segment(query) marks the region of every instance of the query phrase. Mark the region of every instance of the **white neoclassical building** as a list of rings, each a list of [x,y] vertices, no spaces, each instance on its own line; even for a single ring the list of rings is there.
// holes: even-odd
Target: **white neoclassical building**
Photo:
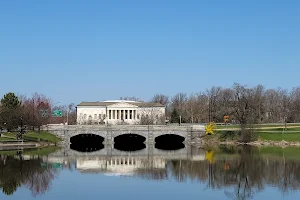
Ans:
[[[77,123],[80,124],[159,124],[164,123],[165,117],[165,106],[161,104],[157,103],[150,103],[133,101],[121,100],[111,100],[113,101],[93,102],[81,102],[77,107]]]

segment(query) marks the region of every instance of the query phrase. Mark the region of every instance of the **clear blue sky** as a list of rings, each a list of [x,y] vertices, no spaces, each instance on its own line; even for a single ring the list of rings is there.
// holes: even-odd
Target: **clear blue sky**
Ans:
[[[0,64],[1,72],[0,96],[10,91],[29,95],[35,92],[44,93],[55,101],[63,103],[112,99],[117,99],[121,96],[136,96],[148,101],[155,93],[173,95],[178,92],[196,93],[214,85],[228,87],[237,82],[251,86],[261,84],[269,88],[281,87],[289,89],[299,85],[300,67],[300,0],[254,0],[248,1],[234,0],[150,0],[113,0],[109,1],[93,0],[53,0],[49,1],[25,0],[0,1]]]

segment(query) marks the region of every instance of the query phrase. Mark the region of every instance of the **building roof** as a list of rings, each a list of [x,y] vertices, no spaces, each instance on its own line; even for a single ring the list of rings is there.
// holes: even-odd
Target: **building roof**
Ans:
[[[165,107],[165,106],[159,103],[143,102],[132,101],[120,100],[111,100],[113,101],[108,101],[98,102],[100,101],[94,102],[82,102],[76,106],[107,106],[112,105],[118,103],[126,103],[140,107]]]

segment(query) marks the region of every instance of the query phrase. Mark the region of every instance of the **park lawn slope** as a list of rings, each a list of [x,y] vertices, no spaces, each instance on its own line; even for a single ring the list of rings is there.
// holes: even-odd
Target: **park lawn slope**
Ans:
[[[21,151],[22,152],[22,155],[37,156],[45,156],[55,152],[61,148],[57,146],[52,146],[50,147],[37,148],[31,149],[25,149]],[[16,153],[21,152],[19,151],[21,150],[2,150],[1,152],[0,150],[0,155],[14,156],[19,154]]]
[[[45,131],[41,131],[40,133],[34,132],[30,132],[23,135],[24,139],[34,141],[40,141],[38,140],[46,142],[57,143],[61,141],[61,139],[56,136],[55,135]]]
[[[300,140],[300,134],[299,132],[287,133],[281,134],[283,133],[262,132],[257,132],[258,136],[261,140],[272,141],[281,141],[283,140],[289,142],[299,142]]]
[[[40,141],[44,142],[57,143],[61,141],[62,141],[59,137],[55,136],[55,135],[45,131],[41,131],[40,133],[34,132],[27,132],[23,135],[23,139],[27,141],[32,141],[36,142]],[[17,133],[13,132],[8,132],[10,133],[3,133],[4,136],[9,137],[13,139],[14,138],[15,140]]]
[[[284,132],[276,130],[263,130],[255,131],[253,135],[253,140],[255,141],[259,140],[260,141],[277,141],[296,142],[300,142],[300,132],[299,128],[293,128],[295,129],[288,130]],[[219,141],[225,141],[223,140],[230,141],[237,141],[239,138],[238,133],[239,135],[239,130],[229,131],[218,131],[217,129],[215,136],[210,138],[214,138],[214,139],[218,138]],[[226,136],[226,139],[223,139],[222,136]]]

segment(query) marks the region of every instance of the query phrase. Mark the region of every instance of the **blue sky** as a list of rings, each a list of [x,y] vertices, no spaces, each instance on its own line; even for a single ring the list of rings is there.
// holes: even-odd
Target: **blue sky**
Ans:
[[[262,0],[243,1],[237,0],[190,0],[186,1],[170,0],[114,0],[110,1],[92,0],[58,0],[44,1],[32,0],[22,1],[0,1],[0,65],[1,73],[0,96],[10,91],[29,95],[35,92],[44,93],[55,101],[64,103],[116,99],[122,96],[136,96],[148,101],[156,93],[172,95],[178,92],[195,93],[202,91],[214,85],[218,86],[229,87],[235,82],[251,86],[261,84],[268,88],[280,87],[290,89],[299,85],[300,65],[299,59],[300,51],[300,0]]]

